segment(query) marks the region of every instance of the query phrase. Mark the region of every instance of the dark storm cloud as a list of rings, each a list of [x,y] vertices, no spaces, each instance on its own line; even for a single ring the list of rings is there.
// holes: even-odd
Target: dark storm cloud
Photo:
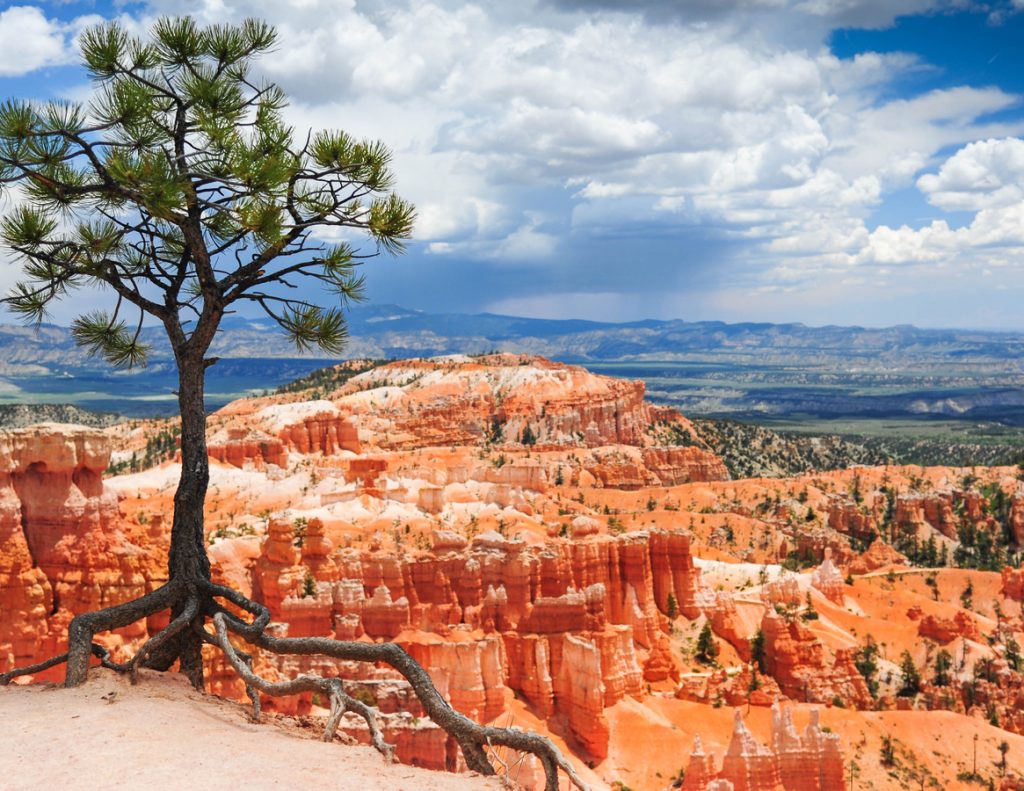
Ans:
[[[888,26],[899,16],[945,9],[982,7],[978,4],[957,0],[543,0],[544,4],[568,11],[611,11],[643,14],[652,20],[675,21],[684,23],[721,21],[730,17],[763,16],[773,13],[793,12],[811,18],[818,18],[829,27],[864,27],[871,28]]]

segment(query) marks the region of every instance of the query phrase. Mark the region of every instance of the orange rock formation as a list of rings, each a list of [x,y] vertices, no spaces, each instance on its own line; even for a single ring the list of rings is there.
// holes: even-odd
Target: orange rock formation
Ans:
[[[78,426],[43,424],[26,429],[0,433],[0,588],[5,616],[0,620],[0,668],[29,663],[35,658],[61,652],[67,625],[75,614],[115,604],[143,595],[158,584],[163,571],[158,538],[155,547],[142,548],[124,531],[116,494],[104,487],[102,476],[110,458],[110,439],[100,431]],[[122,640],[146,636],[146,624],[135,624],[108,641],[113,648]]]
[[[860,468],[774,480],[730,481],[720,460],[695,440],[684,417],[643,402],[643,387],[537,358],[501,355],[394,363],[355,377],[325,398],[303,402],[301,394],[238,401],[211,417],[211,486],[206,515],[215,576],[268,604],[279,634],[397,641],[423,664],[454,707],[477,719],[540,729],[562,742],[597,789],[621,777],[633,788],[664,788],[699,730],[684,789],[842,789],[842,744],[876,744],[883,717],[943,717],[942,734],[999,722],[998,737],[1024,731],[1024,677],[1020,672],[1022,573],[916,568],[890,542],[933,541],[954,557],[960,525],[1024,535],[1024,492],[1014,468],[966,471],[943,468]],[[109,455],[126,431],[44,426],[0,436],[0,670],[58,652],[72,614],[151,591],[162,579],[176,464],[102,481]],[[428,720],[406,684],[392,673],[353,663],[256,655],[256,668],[271,677],[307,672],[341,676],[359,696],[376,698],[386,733],[403,761],[454,770],[461,766],[457,748]],[[958,790],[955,738],[913,748],[941,786]],[[900,679],[896,662],[905,649],[924,677],[920,695],[895,701]],[[241,699],[245,693],[231,669],[210,655],[209,689]],[[120,656],[161,625],[155,619],[103,638]],[[302,714],[323,714],[310,696],[265,701],[266,708]],[[715,666],[698,661],[694,644],[707,622],[720,649]],[[876,698],[857,665],[869,643],[879,648]],[[951,678],[932,683],[938,643],[956,658]],[[858,758],[866,779],[879,789],[894,788],[886,768]],[[807,702],[823,705],[827,733],[814,720],[798,733],[791,718],[808,716]],[[750,707],[746,722],[728,723],[721,705]],[[987,498],[999,487],[1009,503],[998,515]],[[345,719],[341,729],[361,740],[366,733],[355,719]],[[751,641],[763,639],[765,673],[758,670]],[[966,590],[974,591],[971,612],[961,607]]]
[[[771,745],[761,744],[748,730],[738,709],[735,713],[733,734],[723,759],[722,769],[716,773],[713,756],[705,754],[700,738],[696,737],[682,788],[694,791],[710,791],[724,786],[739,791],[845,791],[847,787],[844,778],[844,755],[839,735],[821,730],[816,711],[812,711],[810,722],[801,735],[794,726],[791,711],[776,703],[772,708]]]

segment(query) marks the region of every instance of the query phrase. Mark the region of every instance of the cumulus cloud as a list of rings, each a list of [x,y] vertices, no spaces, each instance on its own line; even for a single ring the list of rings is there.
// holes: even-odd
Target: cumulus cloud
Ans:
[[[918,179],[917,185],[933,204],[947,210],[977,211],[982,209],[1012,206],[1024,200],[1024,140],[1016,138],[982,140],[970,143],[944,162],[936,173],[925,174]]]
[[[1014,262],[1024,242],[1024,203],[1019,202],[1010,206],[980,210],[969,225],[954,229],[944,220],[935,220],[917,230],[905,225],[898,228],[880,226],[870,233],[866,244],[855,256],[856,263],[866,263],[900,265],[941,262],[963,264],[965,268],[981,264],[1002,266]]]
[[[69,47],[69,27],[47,18],[38,7],[26,6],[11,6],[0,13],[0,77],[20,76],[46,66],[69,62],[72,54]]]

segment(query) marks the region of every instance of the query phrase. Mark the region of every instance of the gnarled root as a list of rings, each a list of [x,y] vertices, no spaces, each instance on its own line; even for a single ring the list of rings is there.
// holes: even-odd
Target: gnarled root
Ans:
[[[199,613],[200,605],[198,596],[189,596],[180,614],[171,621],[165,628],[148,640],[143,645],[128,664],[131,682],[136,684],[138,668],[153,652],[158,650],[171,639],[186,628]]]
[[[67,668],[65,679],[65,687],[78,686],[86,680],[93,636],[98,632],[121,628],[172,606],[179,600],[180,586],[171,581],[152,592],[134,600],[100,610],[76,616],[69,625],[68,638]]]
[[[321,693],[330,701],[331,707],[323,738],[325,742],[333,740],[339,721],[346,711],[353,711],[364,719],[369,730],[373,746],[389,761],[393,759],[395,747],[385,742],[372,708],[348,695],[339,679],[328,679],[303,675],[289,681],[273,683],[261,678],[252,671],[250,663],[244,662],[228,638],[224,613],[218,613],[212,618],[216,629],[216,643],[223,651],[229,661],[248,686],[266,694],[277,696],[295,694],[311,691]]]
[[[63,653],[39,663],[10,670],[0,675],[0,686],[7,686],[16,677],[36,674],[68,661],[69,653]],[[90,647],[90,654],[101,660],[99,665],[120,672],[127,672],[128,665],[112,662],[109,652],[104,646],[93,642]]]

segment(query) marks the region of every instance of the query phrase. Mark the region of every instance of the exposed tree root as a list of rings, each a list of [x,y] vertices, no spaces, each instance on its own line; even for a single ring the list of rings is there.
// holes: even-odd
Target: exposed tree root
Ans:
[[[339,721],[346,711],[353,711],[364,719],[369,730],[373,746],[389,761],[393,759],[395,747],[386,743],[372,708],[348,695],[339,679],[327,679],[304,675],[289,681],[274,683],[257,676],[251,669],[251,663],[247,663],[240,657],[228,638],[224,613],[218,613],[212,618],[216,629],[216,644],[221,648],[236,671],[248,685],[266,694],[277,696],[294,694],[309,691],[322,693],[330,702],[330,712],[323,738],[325,742],[333,740]]]
[[[149,594],[128,602],[100,610],[76,616],[71,622],[68,632],[68,652],[66,656],[67,666],[65,686],[69,687],[78,686],[86,680],[93,636],[98,632],[111,630],[123,627],[173,606],[180,600],[182,586],[172,580]]]
[[[74,618],[69,629],[69,652],[32,666],[14,669],[0,676],[0,685],[9,683],[12,678],[42,671],[67,661],[66,687],[84,682],[90,654],[99,657],[103,666],[132,675],[133,683],[138,669],[192,626],[204,642],[218,646],[244,682],[253,707],[253,719],[259,720],[259,692],[274,696],[313,692],[324,695],[331,703],[323,739],[330,742],[345,711],[356,713],[366,721],[374,747],[388,759],[393,759],[394,747],[386,743],[373,709],[346,693],[341,680],[302,675],[290,681],[270,682],[252,671],[252,658],[229,642],[229,631],[261,649],[277,654],[322,655],[344,660],[387,664],[403,676],[411,686],[429,717],[459,743],[468,767],[484,775],[496,774],[488,754],[495,755],[497,746],[535,755],[544,767],[547,791],[558,791],[559,768],[580,791],[588,789],[572,765],[549,739],[519,729],[483,726],[454,710],[437,690],[427,672],[403,649],[395,643],[368,643],[315,637],[279,638],[264,633],[270,621],[269,609],[234,590],[204,580],[188,586],[170,583],[137,600]],[[94,633],[122,627],[156,612],[173,607],[177,613],[168,626],[147,641],[127,664],[112,663],[105,648],[91,642]],[[237,617],[218,603],[214,597],[222,597],[253,616],[251,623]],[[201,625],[206,617],[211,617],[216,633],[212,635]]]
[[[190,596],[180,614],[169,623],[167,627],[151,638],[142,646],[129,663],[130,675],[133,685],[137,680],[137,672],[139,667],[153,652],[158,650],[173,637],[188,627],[199,611],[200,605],[198,596]]]
[[[39,663],[31,665],[13,669],[0,675],[0,686],[7,686],[15,678],[22,676],[36,674],[68,661],[69,653],[64,653]],[[112,662],[109,652],[104,646],[93,642],[90,647],[90,654],[100,659],[100,665],[118,672],[126,672],[128,665]]]

